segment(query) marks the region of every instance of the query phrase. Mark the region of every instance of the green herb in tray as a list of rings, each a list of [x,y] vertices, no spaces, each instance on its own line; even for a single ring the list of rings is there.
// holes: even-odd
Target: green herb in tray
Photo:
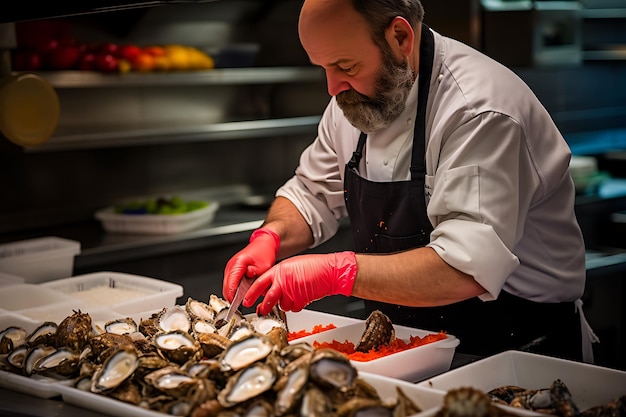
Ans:
[[[144,200],[136,200],[114,206],[114,212],[121,214],[131,214],[135,215],[150,214],[169,214],[173,215],[186,213],[206,207],[208,203],[204,201],[185,201],[178,196],[168,198],[162,197]]]

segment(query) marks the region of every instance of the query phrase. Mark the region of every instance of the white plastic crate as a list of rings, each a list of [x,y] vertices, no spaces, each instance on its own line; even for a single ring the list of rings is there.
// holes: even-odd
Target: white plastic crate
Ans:
[[[604,405],[619,396],[626,394],[626,372],[618,370],[526,352],[514,351],[506,351],[477,361],[417,383],[421,387],[439,393],[441,401],[447,391],[469,385],[484,392],[503,386],[511,385],[529,389],[549,388],[556,379],[560,379],[568,388],[572,395],[572,399],[582,412],[594,406]],[[505,406],[501,406],[508,411],[526,415],[546,415],[527,410]]]
[[[92,310],[106,309],[119,314],[128,314],[147,311],[175,305],[177,298],[183,296],[183,287],[180,285],[152,278],[129,274],[110,272],[97,272],[49,282],[40,285],[47,288],[62,292],[76,300],[76,304]]]
[[[56,237],[43,237],[13,242],[0,245],[0,271],[9,274],[24,278],[26,283],[38,283],[60,278],[70,277],[73,273],[74,258],[80,251],[80,242]]]

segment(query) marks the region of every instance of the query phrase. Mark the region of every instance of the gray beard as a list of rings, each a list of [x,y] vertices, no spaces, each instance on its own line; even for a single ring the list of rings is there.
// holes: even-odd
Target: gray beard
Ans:
[[[339,93],[336,97],[338,105],[343,111],[345,117],[354,127],[365,133],[371,133],[387,127],[398,118],[405,108],[406,101],[414,82],[414,73],[406,61],[396,65],[389,56],[385,55],[381,73],[377,79],[374,97],[370,98],[352,89]]]

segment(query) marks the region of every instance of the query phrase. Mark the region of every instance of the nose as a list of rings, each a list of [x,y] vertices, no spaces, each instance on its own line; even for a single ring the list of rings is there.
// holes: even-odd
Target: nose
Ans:
[[[350,89],[351,87],[350,83],[347,81],[345,75],[336,72],[326,71],[327,84],[328,92],[331,96],[335,96],[342,92]]]

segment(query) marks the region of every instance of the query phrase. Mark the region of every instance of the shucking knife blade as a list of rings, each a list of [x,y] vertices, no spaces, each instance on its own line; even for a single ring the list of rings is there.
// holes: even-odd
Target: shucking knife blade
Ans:
[[[240,306],[246,293],[255,279],[244,276],[241,280],[237,289],[234,297],[232,302],[229,307],[225,320],[226,323],[229,323],[233,316]]]

